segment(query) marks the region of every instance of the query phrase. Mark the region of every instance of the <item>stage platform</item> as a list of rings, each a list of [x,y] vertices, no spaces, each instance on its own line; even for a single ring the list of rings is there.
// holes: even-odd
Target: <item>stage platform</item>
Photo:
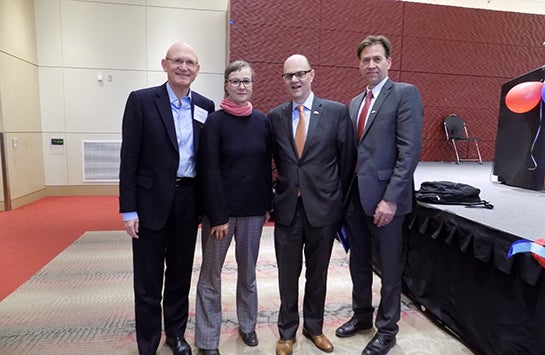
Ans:
[[[494,204],[494,209],[476,208],[468,208],[464,206],[445,205],[430,205],[477,222],[484,225],[530,240],[545,239],[545,190],[538,191],[509,186],[499,183],[492,174],[492,163],[488,162],[482,165],[472,162],[465,162],[460,164],[437,162],[420,162],[415,172],[415,187],[417,191],[423,181],[439,181],[444,180],[468,184],[481,189],[480,198]]]
[[[508,251],[513,242],[522,239],[534,241],[545,237],[545,190],[535,191],[499,184],[492,174],[492,164],[464,163],[420,162],[415,173],[415,189],[419,189],[421,182],[444,180],[472,185],[481,190],[480,198],[494,204],[494,209],[448,205],[435,205],[419,203],[408,219],[409,233],[407,245],[407,262],[403,276],[404,293],[415,301],[429,317],[452,332],[477,354],[545,354],[545,269],[527,252],[507,258]]]

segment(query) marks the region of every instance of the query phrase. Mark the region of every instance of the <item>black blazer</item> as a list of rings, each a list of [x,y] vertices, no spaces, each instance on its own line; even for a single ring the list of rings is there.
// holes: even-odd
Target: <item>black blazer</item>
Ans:
[[[301,158],[298,157],[293,134],[292,117],[293,106],[291,101],[274,108],[269,114],[272,125],[274,142],[273,147],[273,153],[278,175],[274,199],[274,205],[275,221],[281,224],[290,225],[295,215],[299,189],[309,223],[314,227],[322,227],[336,223],[341,219],[343,212],[342,202],[347,191],[349,182],[354,170],[355,156],[355,136],[347,107],[340,103],[315,97],[313,102],[308,132],[304,149]]]
[[[160,86],[143,89],[131,92],[126,104],[123,120],[119,190],[120,212],[137,212],[141,226],[152,229],[160,229],[166,222],[173,202],[175,190],[174,185],[179,161],[178,146],[173,117],[166,84]],[[210,113],[214,111],[214,102],[192,90],[192,113],[194,118],[195,105]],[[196,158],[198,155],[199,134],[204,123],[193,119],[193,130],[195,153]]]

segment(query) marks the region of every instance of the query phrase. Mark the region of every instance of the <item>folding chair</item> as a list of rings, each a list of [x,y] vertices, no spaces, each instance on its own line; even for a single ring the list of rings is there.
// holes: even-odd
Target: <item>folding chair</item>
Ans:
[[[456,156],[457,164],[464,161],[472,161],[482,163],[481,155],[478,144],[480,138],[476,137],[470,137],[464,120],[460,116],[453,114],[448,114],[444,120],[444,128],[446,136],[445,145],[450,141],[452,143]],[[466,151],[465,158],[460,158],[457,142],[466,142]],[[475,146],[475,148],[478,158],[469,158],[469,149],[472,141]]]

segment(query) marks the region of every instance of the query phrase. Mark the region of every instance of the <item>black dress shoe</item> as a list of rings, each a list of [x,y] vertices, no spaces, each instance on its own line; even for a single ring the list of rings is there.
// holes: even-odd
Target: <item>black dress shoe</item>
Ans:
[[[342,337],[340,338],[349,337],[355,335],[358,331],[371,329],[373,326],[372,321],[364,322],[356,319],[353,316],[351,319],[336,329],[335,333],[337,337]]]
[[[239,329],[239,334],[243,342],[248,346],[253,347],[258,345],[258,341],[257,336],[255,331],[253,331],[249,333],[245,333],[240,330],[240,327]]]
[[[201,349],[201,354],[204,355],[220,355],[220,353],[218,349]]]
[[[183,337],[179,337],[171,338],[167,337],[166,339],[166,343],[172,350],[174,355],[192,355],[192,351],[190,346],[189,345],[185,340]]]
[[[367,345],[362,352],[362,355],[383,355],[387,354],[392,347],[397,343],[395,337],[388,337],[377,333],[373,338]]]

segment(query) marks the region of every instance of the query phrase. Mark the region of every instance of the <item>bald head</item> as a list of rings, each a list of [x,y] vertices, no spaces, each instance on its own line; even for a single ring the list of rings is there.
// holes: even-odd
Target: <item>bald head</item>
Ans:
[[[198,63],[198,59],[197,55],[195,51],[189,44],[182,42],[172,44],[167,51],[165,58],[171,58],[175,57],[176,54],[182,52],[191,55],[195,58],[196,63]]]
[[[314,78],[314,71],[312,69],[308,58],[300,54],[294,54],[287,58],[284,63],[282,76],[284,80],[284,84],[291,99],[297,103],[302,104],[310,95],[312,90],[311,85]]]
[[[165,57],[161,62],[163,69],[167,74],[168,82],[175,94],[179,98],[188,94],[191,84],[195,79],[199,72],[200,68],[196,52],[191,46],[186,43],[174,43],[168,50]]]
[[[307,69],[305,70],[311,69],[311,66],[309,61],[307,57],[303,55],[299,54],[293,54],[285,60],[284,65],[284,72],[287,72],[285,67],[291,67],[295,66],[300,67],[304,67]]]

